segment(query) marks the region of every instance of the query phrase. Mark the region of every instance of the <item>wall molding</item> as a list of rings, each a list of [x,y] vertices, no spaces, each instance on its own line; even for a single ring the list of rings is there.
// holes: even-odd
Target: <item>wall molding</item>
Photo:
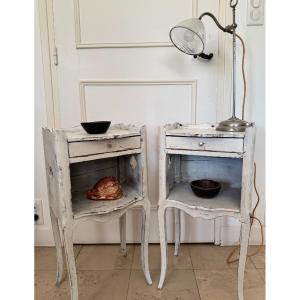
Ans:
[[[197,80],[116,80],[102,80],[79,80],[80,101],[80,105],[81,121],[83,122],[87,121],[86,101],[85,92],[85,88],[88,86],[149,86],[153,86],[166,85],[164,86],[173,85],[185,85],[191,87],[191,119],[193,123],[197,123]]]
[[[79,49],[103,48],[133,48],[156,47],[173,47],[173,44],[168,40],[164,42],[151,41],[145,42],[119,42],[107,43],[103,42],[99,43],[96,42],[92,43],[86,43],[82,41],[81,31],[80,18],[80,7],[79,0],[74,0],[74,9],[75,31],[75,36],[76,48]],[[198,0],[192,0],[192,13],[190,17],[197,17],[198,11]]]

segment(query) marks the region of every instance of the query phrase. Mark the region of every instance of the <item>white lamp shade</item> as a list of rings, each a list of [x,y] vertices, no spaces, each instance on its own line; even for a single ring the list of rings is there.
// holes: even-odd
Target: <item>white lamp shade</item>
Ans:
[[[204,50],[205,44],[205,29],[202,21],[197,18],[193,18],[182,21],[170,30],[170,38],[175,47],[176,47],[181,51],[187,54],[192,55],[197,55],[201,54]]]

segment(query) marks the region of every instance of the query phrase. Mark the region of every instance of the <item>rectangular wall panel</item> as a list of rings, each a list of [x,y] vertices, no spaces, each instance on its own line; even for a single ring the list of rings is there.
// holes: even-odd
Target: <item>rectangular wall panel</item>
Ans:
[[[82,119],[87,121],[106,120],[111,120],[114,124],[115,122],[134,123],[138,122],[147,125],[147,142],[149,194],[152,205],[157,205],[158,195],[158,175],[159,127],[163,124],[174,122],[192,123],[195,122],[195,111],[196,83],[193,81],[178,82],[174,81],[162,81],[152,82],[148,81],[140,82],[81,82],[81,98]]]
[[[167,46],[171,45],[168,37],[170,28],[182,20],[195,16],[197,11],[197,0],[129,0],[125,1],[115,0],[74,0],[75,7],[76,39],[77,48],[123,47],[150,46]]]

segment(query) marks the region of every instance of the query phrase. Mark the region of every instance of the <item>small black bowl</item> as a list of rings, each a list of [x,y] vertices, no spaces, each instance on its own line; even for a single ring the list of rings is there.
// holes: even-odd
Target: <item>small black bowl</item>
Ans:
[[[196,196],[204,198],[212,198],[216,196],[220,191],[221,187],[221,184],[218,182],[212,180],[206,179],[202,179],[204,180],[196,180],[191,182],[190,184],[193,191]]]
[[[97,121],[95,122],[82,122],[81,124],[85,131],[89,134],[102,134],[106,133],[106,132],[110,126],[111,122],[109,121]]]

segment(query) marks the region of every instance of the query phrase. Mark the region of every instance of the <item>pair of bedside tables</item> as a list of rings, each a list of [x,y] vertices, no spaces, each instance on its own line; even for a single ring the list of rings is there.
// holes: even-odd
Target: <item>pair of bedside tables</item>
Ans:
[[[68,130],[57,130],[43,129],[48,191],[51,219],[57,255],[57,285],[62,281],[63,265],[63,246],[65,253],[72,300],[78,300],[78,288],[72,236],[75,224],[86,219],[102,222],[118,217],[120,221],[120,238],[122,255],[126,256],[126,211],[134,207],[142,207],[141,249],[141,262],[146,281],[150,286],[152,282],[149,270],[148,254],[150,204],[147,188],[146,134],[146,126],[139,126],[118,124],[111,127],[106,134],[94,135],[87,134],[80,128]],[[167,245],[165,215],[166,208],[175,208],[175,255],[177,255],[180,243],[180,209],[194,217],[201,217],[209,219],[225,216],[236,217],[241,223],[241,246],[238,273],[238,299],[243,300],[243,282],[250,228],[251,192],[253,165],[253,155],[255,131],[254,126],[247,128],[246,132],[232,133],[216,131],[213,125],[183,125],[176,123],[162,127],[160,133],[159,178],[159,203],[158,216],[161,253],[161,272],[159,288],[162,288],[165,279],[167,267]],[[121,199],[110,201],[92,201],[86,199],[85,193],[102,176],[115,176],[122,186],[124,194]],[[189,186],[189,181],[201,178],[209,178],[222,182],[223,189],[215,199],[204,199],[194,196]]]

